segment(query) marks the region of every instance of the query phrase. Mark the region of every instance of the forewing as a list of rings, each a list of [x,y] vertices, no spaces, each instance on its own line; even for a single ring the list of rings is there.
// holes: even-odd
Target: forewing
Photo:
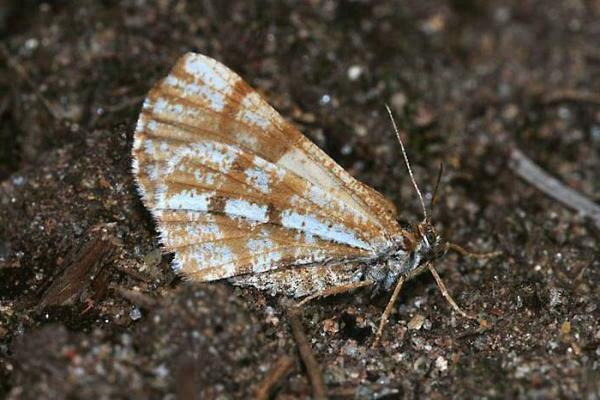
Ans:
[[[202,280],[219,279],[236,275],[271,270],[287,265],[301,265],[331,260],[356,259],[375,256],[381,248],[388,246],[397,231],[393,208],[381,195],[357,181],[286,121],[237,75],[216,61],[201,55],[189,53],[180,59],[169,75],[149,92],[137,125],[133,147],[134,172],[145,203],[155,216],[165,246],[176,253],[176,262],[186,274]]]
[[[261,273],[285,266],[289,266],[357,259],[364,255],[363,251],[332,243],[305,232],[295,231],[272,224],[256,224],[216,213],[206,213],[174,211],[168,211],[160,215],[161,236],[166,248],[175,253],[175,268],[191,278],[203,281],[221,279],[239,275]]]

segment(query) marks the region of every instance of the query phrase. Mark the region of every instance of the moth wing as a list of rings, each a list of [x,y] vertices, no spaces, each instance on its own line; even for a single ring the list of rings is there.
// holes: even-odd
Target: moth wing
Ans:
[[[259,274],[287,267],[354,259],[363,255],[360,250],[352,249],[349,252],[347,246],[340,246],[306,233],[294,231],[269,224],[253,224],[243,220],[230,218],[225,215],[191,212],[180,212],[168,211],[159,222],[165,247],[175,253],[174,268],[192,279],[200,281],[209,281],[249,274]],[[184,215],[188,217],[186,221],[178,221]],[[200,225],[192,225],[189,221],[195,221]]]
[[[242,286],[251,286],[261,290],[267,291],[274,295],[283,293],[291,297],[302,297],[325,291],[334,287],[349,285],[359,282],[363,279],[362,275],[363,269],[361,266],[340,263],[334,264],[325,264],[321,263],[282,270],[276,270],[270,271],[260,274],[250,274],[233,277],[230,281],[235,285]]]
[[[214,59],[196,53],[188,53],[180,58],[167,77],[161,81],[150,91],[136,129],[136,138],[142,139],[148,136],[162,136],[178,141],[193,143],[200,137],[209,138],[220,142],[234,145],[307,179],[337,197],[341,198],[359,214],[364,215],[375,223],[391,231],[396,230],[395,209],[392,204],[376,191],[356,180],[320,149],[280,116],[256,91],[249,86],[235,73]],[[155,128],[156,132],[148,132]]]
[[[175,253],[175,266],[188,276],[201,281],[215,280],[251,273],[259,273],[288,266],[367,258],[372,255],[372,250],[361,228],[367,221],[352,220],[350,211],[340,201],[309,182],[236,147],[204,139],[191,145],[157,141],[158,146],[177,146],[180,150],[170,149],[171,158],[165,164],[155,188],[152,211],[157,221],[162,241],[166,249]]]
[[[389,246],[398,229],[393,206],[378,193],[356,180],[285,120],[236,74],[217,61],[201,55],[188,53],[179,60],[168,76],[151,90],[144,104],[134,135],[133,169],[144,202],[156,217],[165,246],[176,253],[176,261],[188,275],[201,280],[219,279],[236,275],[322,261],[373,256],[383,247]],[[215,218],[214,226],[223,231],[213,238],[207,238],[208,221],[202,218]],[[179,219],[177,228],[169,218]]]

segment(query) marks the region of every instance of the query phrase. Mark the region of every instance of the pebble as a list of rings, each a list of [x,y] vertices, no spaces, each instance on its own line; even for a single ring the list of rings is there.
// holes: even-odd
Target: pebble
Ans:
[[[139,320],[142,316],[140,309],[136,307],[135,307],[130,311],[129,315],[132,320],[135,321]]]
[[[446,371],[448,368],[448,362],[444,357],[440,356],[438,356],[435,361],[435,366],[441,371]]]
[[[408,323],[408,328],[412,330],[420,330],[422,327],[425,321],[425,316],[424,316],[420,314],[416,314]]]
[[[361,76],[363,72],[363,68],[358,65],[354,65],[350,67],[349,68],[347,72],[348,79],[352,81],[356,81]]]

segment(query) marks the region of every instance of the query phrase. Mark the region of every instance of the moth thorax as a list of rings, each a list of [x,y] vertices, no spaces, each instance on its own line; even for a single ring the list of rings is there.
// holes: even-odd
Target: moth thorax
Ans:
[[[386,261],[386,275],[381,285],[386,289],[391,288],[398,277],[402,275],[408,278],[412,277],[418,274],[426,268],[427,264],[442,256],[445,251],[445,247],[435,229],[429,220],[425,220],[420,223],[411,231],[406,231],[403,237],[404,241],[402,246],[392,253]]]
[[[387,291],[391,289],[399,277],[408,273],[411,268],[411,253],[402,248],[398,248],[373,265],[368,268],[366,272],[366,279],[370,280],[376,283],[375,292],[379,292],[380,290]]]

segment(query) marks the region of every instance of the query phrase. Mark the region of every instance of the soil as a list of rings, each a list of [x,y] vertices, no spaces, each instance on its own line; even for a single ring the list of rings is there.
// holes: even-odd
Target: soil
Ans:
[[[481,316],[480,324],[456,315],[442,297],[431,274],[423,274],[405,286],[379,347],[372,347],[374,332],[389,295],[364,290],[312,303],[302,310],[301,320],[332,398],[600,398],[600,231],[593,223],[544,195],[512,172],[508,160],[511,148],[517,148],[566,185],[598,203],[600,195],[600,3],[592,0],[536,1],[415,0],[386,2],[352,1],[269,2],[115,1],[40,2],[4,1],[0,6],[0,347],[0,396],[10,399],[107,398],[249,398],[282,357],[293,357],[292,369],[273,389],[273,399],[309,399],[313,392],[285,314],[289,301],[254,290],[234,288],[226,283],[197,284],[184,281],[170,270],[170,255],[162,255],[152,220],[134,190],[130,154],[133,129],[145,94],[185,51],[197,51],[222,61],[252,84],[285,116],[357,178],[382,192],[396,203],[404,220],[416,222],[421,213],[383,105],[389,103],[397,116],[417,180],[430,197],[441,161],[446,164],[439,198],[433,219],[446,238],[472,249],[502,251],[502,255],[486,262],[449,254],[436,266],[459,305]]]

